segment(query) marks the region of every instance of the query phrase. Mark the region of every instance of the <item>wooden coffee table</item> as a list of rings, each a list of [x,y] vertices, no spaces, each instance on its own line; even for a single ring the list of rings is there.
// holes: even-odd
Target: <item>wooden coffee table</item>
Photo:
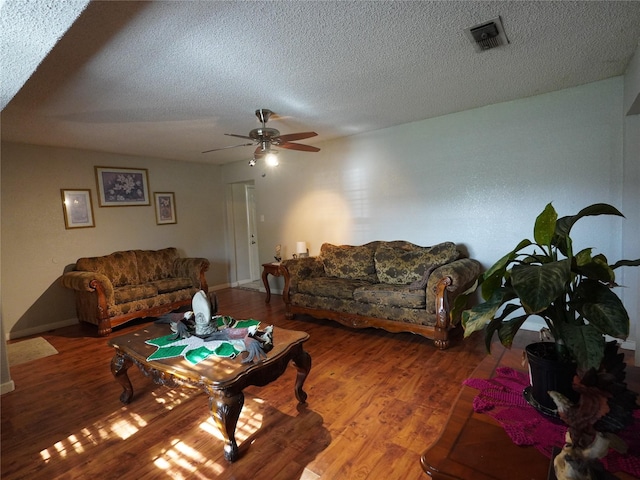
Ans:
[[[303,385],[311,367],[311,356],[303,350],[303,343],[310,337],[307,333],[274,327],[273,336],[274,346],[265,359],[257,363],[243,364],[242,360],[248,354],[244,353],[233,359],[211,356],[194,366],[182,357],[148,361],[147,359],[157,348],[146,344],[146,340],[157,338],[169,334],[168,325],[158,325],[154,324],[138,331],[113,338],[107,343],[117,351],[111,362],[111,371],[124,390],[120,397],[122,403],[128,404],[133,399],[133,388],[127,372],[128,368],[134,364],[147,376],[151,377],[155,383],[172,387],[188,387],[202,389],[209,397],[209,405],[211,414],[225,441],[224,456],[230,463],[238,459],[238,449],[235,439],[235,431],[244,401],[243,389],[249,385],[264,386],[281,376],[291,360],[298,371],[295,384],[295,396],[300,403],[305,403],[307,395],[303,390]]]

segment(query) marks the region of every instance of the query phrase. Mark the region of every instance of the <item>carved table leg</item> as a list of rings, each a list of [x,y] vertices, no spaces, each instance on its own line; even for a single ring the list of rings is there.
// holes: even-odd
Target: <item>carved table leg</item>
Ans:
[[[227,395],[226,392],[215,392],[209,399],[211,415],[222,435],[225,441],[224,452],[225,459],[230,462],[234,462],[238,457],[238,449],[235,438],[235,430],[244,402],[244,394],[240,392],[234,395]]]
[[[111,362],[111,371],[118,383],[120,383],[124,390],[120,397],[120,401],[125,404],[129,404],[133,396],[133,388],[127,372],[128,368],[132,365],[132,360],[118,351],[117,350]]]
[[[270,287],[268,281],[268,276],[269,272],[265,269],[264,269],[261,276],[266,292],[266,296],[265,303],[269,303],[270,301],[271,296]]]
[[[297,374],[295,386],[295,393],[296,397],[300,403],[305,403],[308,395],[303,390],[303,385],[311,369],[311,357],[300,345],[299,351],[293,356],[292,360],[294,365],[298,371]]]

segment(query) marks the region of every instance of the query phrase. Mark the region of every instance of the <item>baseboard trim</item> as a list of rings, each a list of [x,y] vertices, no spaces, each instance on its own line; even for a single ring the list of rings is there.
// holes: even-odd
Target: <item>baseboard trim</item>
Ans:
[[[15,390],[15,384],[12,379],[11,381],[0,384],[0,395],[3,395],[7,393],[11,392]]]
[[[11,340],[37,334],[51,330],[68,326],[79,323],[78,318],[71,318],[63,321],[45,324],[17,331],[10,332],[5,334],[5,340]],[[226,283],[208,287],[210,292],[238,286],[243,283],[247,283],[251,281],[247,281],[243,282]],[[283,292],[274,288],[271,294],[280,294]]]
[[[40,325],[22,330],[14,331],[5,334],[5,339],[10,340],[20,338],[45,332],[51,330],[68,326],[73,325],[79,323],[78,318],[73,318],[61,321],[47,324]]]

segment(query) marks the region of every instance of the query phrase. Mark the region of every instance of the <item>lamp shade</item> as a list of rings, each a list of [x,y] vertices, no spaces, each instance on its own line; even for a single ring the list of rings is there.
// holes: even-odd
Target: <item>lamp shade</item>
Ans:
[[[307,249],[306,242],[302,241],[298,241],[297,243],[296,241],[296,253],[299,254],[307,253]]]

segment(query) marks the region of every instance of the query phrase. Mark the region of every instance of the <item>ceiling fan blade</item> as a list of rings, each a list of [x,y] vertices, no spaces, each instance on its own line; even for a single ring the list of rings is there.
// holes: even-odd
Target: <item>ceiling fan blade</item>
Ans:
[[[254,152],[254,158],[259,158],[263,156],[264,154],[264,153],[261,146],[258,146]]]
[[[300,140],[309,138],[319,135],[315,132],[302,132],[298,133],[294,133],[292,134],[280,135],[277,139],[282,142],[287,142]]]
[[[250,140],[254,140],[251,137],[243,135],[235,134],[231,134],[225,133],[224,135],[240,138],[248,139]]]
[[[316,152],[320,151],[320,148],[308,145],[289,142],[284,143],[277,145],[281,148],[296,150],[310,152]]]
[[[249,146],[254,145],[253,141],[252,143],[250,143],[235,145],[218,148],[205,151],[201,152],[204,153],[208,153],[221,150],[239,147]]]

